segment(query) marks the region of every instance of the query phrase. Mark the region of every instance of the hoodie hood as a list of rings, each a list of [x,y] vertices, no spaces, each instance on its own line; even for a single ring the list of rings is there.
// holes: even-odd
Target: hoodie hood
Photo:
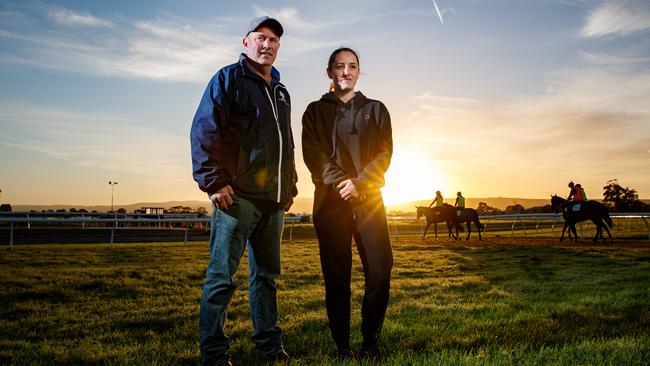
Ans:
[[[359,91],[357,91],[352,99],[351,99],[346,103],[342,102],[335,94],[334,92],[329,92],[322,95],[320,101],[337,104],[346,104],[353,103],[357,105],[360,105],[365,102],[367,98]]]

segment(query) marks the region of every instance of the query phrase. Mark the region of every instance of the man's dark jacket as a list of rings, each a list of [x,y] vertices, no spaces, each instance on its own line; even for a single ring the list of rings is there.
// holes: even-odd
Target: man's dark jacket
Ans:
[[[356,92],[355,96],[345,104],[332,93],[324,94],[320,100],[309,104],[303,116],[302,150],[305,162],[311,173],[312,180],[316,186],[334,187],[343,180],[352,179],[358,190],[369,192],[378,191],[384,184],[384,175],[389,166],[392,154],[392,131],[390,117],[386,107],[379,101],[366,98],[361,92]]]
[[[242,54],[238,63],[227,66],[216,73],[209,83],[202,98],[193,121],[190,134],[193,171],[193,176],[200,189],[210,195],[227,185],[231,185],[235,193],[249,199],[272,201],[282,203],[290,202],[297,193],[293,138],[290,121],[290,96],[285,86],[281,84],[279,72],[273,67],[271,87],[267,85],[264,79],[245,65],[246,56]]]

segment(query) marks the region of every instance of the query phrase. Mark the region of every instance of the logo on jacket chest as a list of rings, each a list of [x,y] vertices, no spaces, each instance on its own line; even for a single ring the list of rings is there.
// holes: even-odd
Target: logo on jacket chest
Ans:
[[[288,101],[287,101],[285,93],[281,90],[279,90],[278,93],[278,101],[283,102],[288,105],[289,105]]]

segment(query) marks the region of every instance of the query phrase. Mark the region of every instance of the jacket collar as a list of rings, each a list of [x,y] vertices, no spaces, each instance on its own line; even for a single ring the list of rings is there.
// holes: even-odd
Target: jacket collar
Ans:
[[[350,99],[347,103],[343,103],[333,92],[329,92],[325,94],[321,97],[321,101],[326,102],[337,104],[342,104],[346,105],[350,104],[363,105],[367,98],[360,91],[356,91],[354,97]]]
[[[259,75],[251,71],[248,66],[245,65],[245,61],[249,59],[245,53],[240,53],[239,64],[243,74],[246,76],[259,78],[261,80],[265,80]],[[276,68],[272,66],[271,72],[272,82],[274,84],[280,84],[280,73]]]

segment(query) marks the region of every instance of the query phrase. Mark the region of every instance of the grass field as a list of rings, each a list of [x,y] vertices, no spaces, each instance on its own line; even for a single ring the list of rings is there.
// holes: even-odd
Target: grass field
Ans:
[[[609,242],[595,247],[589,242],[559,244],[556,239],[490,238],[483,241],[455,242],[406,239],[394,240],[395,263],[389,307],[381,343],[387,354],[386,365],[563,364],[645,365],[650,359],[650,244],[646,241]],[[200,292],[208,257],[206,243],[163,244],[67,245],[0,247],[0,364],[13,365],[38,364],[198,364],[199,358],[197,329]],[[283,274],[278,282],[280,323],[285,332],[285,345],[295,365],[332,364],[335,351],[327,326],[317,244],[313,239],[283,243]],[[245,259],[237,276],[240,286],[232,300],[227,327],[232,343],[231,352],[235,365],[253,365],[263,362],[250,342],[251,324],[247,302]],[[360,306],[363,282],[358,256],[354,263],[353,296],[353,346],[360,346]]]

